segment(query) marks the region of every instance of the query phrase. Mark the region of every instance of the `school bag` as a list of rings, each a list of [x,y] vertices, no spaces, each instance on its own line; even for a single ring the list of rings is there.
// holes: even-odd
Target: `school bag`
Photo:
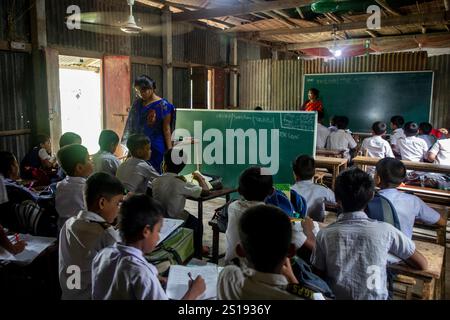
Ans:
[[[292,269],[295,276],[299,282],[299,284],[317,293],[322,293],[326,297],[330,299],[334,299],[335,297],[332,291],[326,282],[316,274],[312,272],[310,265],[301,258],[295,255],[292,259]]]
[[[389,223],[395,227],[400,230],[400,225],[397,213],[391,201],[382,195],[378,193],[376,193],[373,198],[368,204],[365,211],[368,217],[372,219]]]
[[[212,220],[217,222],[217,227],[218,225],[219,232],[225,233],[227,228],[228,222],[228,211],[229,205],[235,201],[237,200],[235,199],[226,203],[222,206],[216,209]]]
[[[273,205],[278,207],[284,211],[289,217],[294,218],[303,218],[306,216],[307,208],[307,204],[305,199],[294,190],[290,190],[290,200],[285,194],[285,193],[279,190],[275,189],[273,193],[265,199],[265,203],[269,205]]]
[[[150,254],[146,254],[145,257],[148,261],[156,266],[161,273],[167,270],[170,265],[177,264],[185,264],[194,254],[193,230],[191,229],[181,227],[177,229],[163,241]],[[158,265],[164,265],[164,268],[158,268]]]

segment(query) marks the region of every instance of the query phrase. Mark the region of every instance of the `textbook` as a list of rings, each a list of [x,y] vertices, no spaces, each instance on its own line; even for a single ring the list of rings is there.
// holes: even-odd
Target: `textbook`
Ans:
[[[160,236],[159,240],[156,245],[157,246],[169,236],[174,231],[180,227],[184,222],[184,220],[179,219],[175,219],[165,218],[164,217],[162,227],[160,231]]]
[[[200,300],[217,299],[217,285],[219,270],[218,265],[208,265],[204,266],[191,266],[173,265],[170,267],[167,285],[166,293],[169,299],[176,300],[181,300],[186,293],[189,287],[189,283],[190,279],[189,274],[190,273],[193,280],[200,274],[203,278],[206,285],[206,289],[204,293],[196,299]]]
[[[213,178],[209,176],[201,174],[199,171],[195,171],[194,173],[198,173],[199,174],[204,178],[209,190],[213,190],[213,186],[211,184],[211,180],[212,182]],[[198,181],[197,180],[193,178],[193,174],[188,174],[184,176],[186,180],[186,181],[195,185],[199,185]]]
[[[21,240],[25,241],[27,244],[24,251],[16,255],[12,254],[5,249],[0,246],[0,260],[8,261],[22,265],[27,265],[33,262],[35,258],[39,256],[45,250],[56,242],[57,238],[47,237],[43,237],[20,234],[19,236]],[[14,242],[14,236],[9,236],[10,241]]]

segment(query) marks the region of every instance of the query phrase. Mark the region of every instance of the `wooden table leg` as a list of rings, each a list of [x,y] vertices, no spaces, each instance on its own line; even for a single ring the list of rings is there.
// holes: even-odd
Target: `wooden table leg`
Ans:
[[[203,202],[204,201],[200,200],[198,202],[198,217],[197,217],[202,227],[201,228],[202,232],[203,230]],[[203,241],[203,231],[200,237],[201,237],[200,248],[196,248],[197,253],[202,251]]]
[[[335,182],[337,177],[337,173],[339,170],[339,166],[333,165],[332,182],[332,189],[334,192],[335,186]]]
[[[424,280],[422,294],[422,299],[425,300],[431,300],[434,298],[435,284],[435,280],[433,277],[432,279],[428,279]]]
[[[217,227],[213,227],[213,238],[212,259],[212,263],[218,264],[219,250],[219,231]]]

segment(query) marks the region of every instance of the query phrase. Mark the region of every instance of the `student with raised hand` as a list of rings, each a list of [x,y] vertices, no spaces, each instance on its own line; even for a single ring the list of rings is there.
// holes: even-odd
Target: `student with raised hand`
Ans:
[[[418,197],[411,194],[399,191],[397,187],[403,182],[406,177],[406,167],[399,159],[387,158],[379,161],[376,166],[375,182],[377,186],[382,189],[378,192],[390,201],[394,207],[398,217],[401,231],[409,238],[412,238],[414,222],[418,220],[426,224],[433,225],[445,226],[447,222],[438,212],[431,208]]]
[[[424,140],[427,144],[429,150],[432,146],[433,146],[437,139],[434,135],[431,134],[433,129],[432,125],[430,123],[426,122],[423,122],[419,124],[419,133],[417,137]]]
[[[304,197],[307,203],[307,215],[311,218],[316,221],[322,222],[325,217],[325,202],[335,203],[335,196],[333,191],[322,185],[316,184],[313,182],[315,171],[315,159],[307,155],[301,155],[294,161],[292,165],[296,183],[290,188],[295,191],[300,195]]]
[[[218,298],[222,300],[290,300],[305,299],[305,296],[299,295],[290,290],[291,286],[299,283],[292,270],[290,259],[295,253],[295,248],[292,242],[292,229],[289,217],[280,209],[274,206],[262,205],[256,205],[246,210],[240,219],[238,225],[238,229],[240,241],[236,249],[238,255],[246,260],[248,265],[242,263],[240,267],[233,265],[226,266],[219,275],[218,282]]]
[[[340,116],[335,118],[335,123],[338,130],[333,132],[328,136],[326,146],[327,149],[338,150],[345,150],[344,155],[345,158],[350,159],[351,157],[350,152],[355,149],[356,149],[357,145],[351,134],[346,131],[348,124],[348,118],[346,117]]]
[[[392,134],[390,136],[390,143],[393,151],[395,155],[400,156],[399,149],[398,151],[397,143],[398,139],[406,137],[405,136],[403,130],[403,126],[405,122],[403,117],[399,115],[396,115],[391,118],[390,122],[390,126],[392,130]]]
[[[446,165],[450,165],[450,137],[449,132],[447,129],[443,128],[439,130],[444,136],[444,138],[438,140],[432,147],[429,151],[427,157],[428,155],[428,160],[437,164]]]
[[[144,258],[144,254],[150,254],[154,249],[159,239],[159,233],[162,226],[165,211],[159,202],[145,195],[141,194],[132,196],[122,203],[119,216],[119,227],[122,241],[104,249],[97,254],[92,263],[92,299],[97,300],[168,300],[167,296],[162,287],[158,277],[158,270]],[[188,290],[182,300],[195,300],[206,290],[205,283],[202,277],[198,276],[190,285]]]
[[[209,247],[203,247],[202,241],[203,231],[203,223],[185,209],[186,197],[198,198],[209,193],[209,189],[203,177],[199,173],[194,173],[193,177],[198,183],[198,185],[187,181],[183,176],[179,175],[186,165],[187,158],[182,149],[174,148],[166,151],[162,165],[162,176],[155,179],[153,183],[153,196],[156,200],[160,201],[170,218],[176,219],[180,219],[185,221],[184,227],[194,230],[194,240],[195,256],[201,258],[203,253],[208,253]]]
[[[105,173],[95,173],[87,179],[86,186],[84,194],[86,202],[86,209],[81,211],[75,216],[66,221],[60,233],[59,240],[59,279],[62,292],[62,299],[67,300],[91,300],[91,268],[93,259],[99,251],[120,241],[120,234],[114,229],[113,224],[117,217],[124,194],[124,187],[117,178]],[[79,288],[74,287],[72,275],[76,269],[80,272],[80,279]]]
[[[114,131],[110,130],[103,130],[99,137],[99,142],[100,149],[92,158],[94,166],[94,172],[103,172],[108,173],[115,176],[120,163],[118,159],[114,154],[116,150],[119,143],[119,137]]]
[[[343,172],[337,177],[335,191],[336,199],[344,211],[339,215],[337,221],[320,230],[316,237],[316,244],[311,260],[316,272],[326,280],[337,299],[374,300],[384,300],[388,298],[387,279],[386,271],[388,260],[388,255],[392,254],[405,261],[413,268],[423,270],[427,268],[427,261],[415,248],[415,244],[404,234],[393,226],[387,223],[369,219],[363,211],[374,194],[374,182],[368,174],[359,169],[350,169]],[[367,286],[368,278],[374,274],[379,275],[377,286]]]
[[[427,158],[428,147],[426,142],[422,139],[418,138],[417,135],[419,128],[417,124],[413,122],[407,122],[404,127],[404,131],[405,137],[398,139],[397,143],[397,147],[401,156],[401,159],[410,161],[421,162]]]
[[[59,182],[56,187],[55,206],[57,212],[59,216],[58,221],[58,230],[60,230],[64,224],[66,220],[78,214],[80,210],[84,210],[86,208],[83,196],[86,180],[93,173],[93,166],[90,160],[88,151],[84,146],[76,144],[72,144],[64,147],[58,151],[57,156],[61,166],[67,175],[65,179]]]
[[[148,137],[142,134],[134,134],[129,137],[127,141],[127,147],[129,151],[129,157],[119,165],[116,175],[123,184],[128,192],[139,193],[147,193],[148,189],[152,190],[152,183],[155,178],[161,176],[148,162],[151,155],[151,143]]]

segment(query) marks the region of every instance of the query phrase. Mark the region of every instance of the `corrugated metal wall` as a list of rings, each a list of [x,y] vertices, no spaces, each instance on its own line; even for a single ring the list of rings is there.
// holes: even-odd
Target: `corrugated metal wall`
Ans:
[[[30,41],[30,17],[28,8],[30,7],[30,0],[1,0],[0,11],[0,39],[2,39]],[[8,18],[14,19],[13,28],[10,30],[8,30]]]
[[[434,73],[433,105],[431,118],[432,122],[435,127],[443,127],[450,128],[450,55],[442,55],[440,56],[433,56],[428,59],[428,63],[429,69],[434,71]]]
[[[131,78],[131,85],[132,89],[131,92],[131,99],[132,103],[135,100],[134,81],[138,76],[142,75],[146,75],[153,79],[156,83],[157,89],[157,94],[160,96],[164,96],[163,87],[163,82],[162,67],[154,65],[150,65],[142,64],[132,63]]]
[[[251,60],[266,59],[271,58],[271,52],[270,48],[262,46],[252,43],[250,43],[242,41],[238,41],[238,64],[241,64],[246,61]]]
[[[241,109],[252,109],[257,106],[262,106],[269,109],[278,110],[296,110],[301,102],[303,74],[316,73],[335,73],[368,72],[409,71],[431,70],[435,71],[433,102],[433,109],[431,119],[433,125],[437,127],[450,127],[450,55],[438,56],[427,58],[426,52],[416,52],[414,53],[397,53],[331,60],[327,62],[322,59],[310,60],[259,60],[242,62],[240,66],[239,91],[240,91],[239,100]]]
[[[33,79],[31,69],[31,55],[24,53],[0,52],[0,131],[5,131],[26,129],[30,129],[33,123],[32,104]],[[21,135],[19,136],[0,137],[0,150],[7,150],[13,152],[20,160],[30,148],[30,135]]]
[[[174,68],[173,73],[173,103],[175,107],[180,108],[190,108],[190,70],[186,68]]]

